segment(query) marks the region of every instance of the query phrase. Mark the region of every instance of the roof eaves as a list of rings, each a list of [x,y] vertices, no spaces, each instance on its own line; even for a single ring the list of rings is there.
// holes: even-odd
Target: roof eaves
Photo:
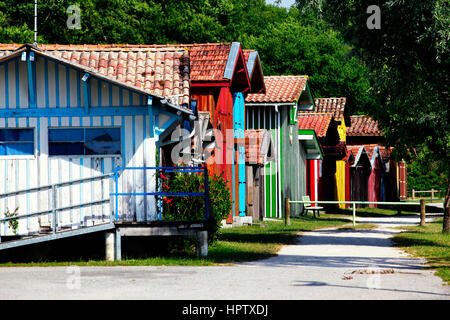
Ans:
[[[126,88],[145,95],[150,95],[157,98],[161,100],[168,100],[164,96],[154,93],[149,92],[128,84],[106,76],[90,68],[74,62],[61,58],[57,57],[42,50],[33,46],[29,46],[24,48],[20,48],[21,51],[26,50],[27,47],[31,50],[41,55],[53,60],[69,65],[86,73],[88,73],[96,77],[113,83]],[[182,112],[189,114],[194,113],[190,109],[172,104],[167,101],[167,105],[172,108],[176,109]]]
[[[223,77],[223,78],[231,80],[234,72],[235,66],[239,52],[240,47],[240,43],[238,42],[232,42],[229,53],[228,58],[224,72]]]

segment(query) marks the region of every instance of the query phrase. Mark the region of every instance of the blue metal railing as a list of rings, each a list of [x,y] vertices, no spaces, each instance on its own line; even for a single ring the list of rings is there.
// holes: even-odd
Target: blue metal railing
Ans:
[[[209,197],[208,174],[206,165],[203,167],[116,167],[112,176],[115,182],[115,192],[110,194],[110,196],[115,196],[115,220],[118,222],[119,218],[118,207],[119,209],[118,200],[119,195],[120,196],[193,196],[204,197],[205,207],[204,218],[206,222],[209,217]],[[187,173],[204,172],[204,180],[205,192],[189,192],[179,193],[161,192],[161,178],[158,174],[159,184],[159,192],[131,192],[120,193],[118,189],[119,187],[119,172],[127,170],[155,170],[156,172],[160,171],[165,173],[176,172],[185,172]],[[161,208],[161,204],[159,210],[158,219],[162,221]]]

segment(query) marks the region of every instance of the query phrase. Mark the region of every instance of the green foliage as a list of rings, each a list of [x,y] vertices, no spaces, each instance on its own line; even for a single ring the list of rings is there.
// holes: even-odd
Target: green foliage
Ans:
[[[431,159],[445,163],[450,163],[450,128],[448,120],[449,66],[450,2],[443,0],[424,1],[416,0],[411,1],[393,0],[384,2],[365,0],[359,1],[343,0],[297,1],[298,6],[302,8],[310,8],[343,34],[345,40],[358,48],[352,52],[363,59],[371,71],[371,94],[376,98],[377,108],[364,108],[366,113],[374,117],[380,123],[389,144],[395,147],[394,153],[398,158],[407,156],[407,149],[414,148],[419,151],[426,148]],[[368,30],[366,22],[369,15],[366,11],[369,5],[379,5],[381,12],[381,29]]]
[[[8,224],[9,228],[11,228],[14,234],[17,234],[18,227],[19,221],[18,223],[18,219],[10,219],[12,220],[8,220]],[[18,213],[19,207],[16,207],[14,211],[11,212],[8,207],[7,211],[4,214],[5,218],[10,218],[18,216],[19,212]]]
[[[412,163],[408,164],[408,169],[407,180],[409,190],[415,189],[416,190],[430,190],[432,189],[441,191],[438,196],[443,197],[447,188],[448,182],[448,171],[441,168],[442,163],[438,161],[431,161],[429,156],[423,153],[422,151]]]
[[[369,106],[373,104],[368,94],[369,88],[367,69],[356,57],[351,56],[352,48],[344,43],[342,36],[333,30],[322,20],[317,18],[313,12],[304,13],[294,9],[287,10],[276,6],[266,4],[264,0],[88,0],[74,2],[67,0],[39,1],[38,14],[38,43],[83,44],[121,43],[142,44],[223,42],[240,41],[244,47],[258,50],[262,59],[263,71],[266,75],[289,74],[309,75],[313,93],[316,97],[347,96],[347,105],[354,111],[360,111],[363,106]],[[25,0],[5,0],[0,3],[0,42],[33,43],[33,28],[34,2]],[[66,10],[72,4],[78,5],[81,10],[80,15],[81,29],[69,29],[66,24],[69,16]]]
[[[264,73],[270,75],[308,75],[313,94],[317,97],[347,97],[347,105],[352,112],[360,111],[362,106],[372,105],[373,103],[368,94],[370,86],[367,68],[362,64],[358,58],[351,56],[352,48],[344,43],[342,36],[331,28],[323,21],[312,15],[303,15],[297,10],[291,9],[287,19],[270,23],[256,36],[250,36],[243,40],[245,47],[256,49],[261,57]]]
[[[208,239],[211,243],[216,239],[217,233],[220,229],[222,220],[226,218],[231,211],[231,195],[225,181],[222,176],[216,175],[212,177],[208,177],[209,199],[209,218],[207,222]],[[205,204],[204,197],[198,196],[165,196],[161,198],[162,200],[162,214],[163,220],[172,221],[197,221],[205,219]],[[182,193],[205,192],[205,179],[203,174],[199,173],[175,172],[169,173],[161,173],[161,188],[162,192],[173,193]]]

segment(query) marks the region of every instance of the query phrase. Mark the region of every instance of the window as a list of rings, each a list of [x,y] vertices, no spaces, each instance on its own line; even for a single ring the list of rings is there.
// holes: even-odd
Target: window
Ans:
[[[0,156],[5,156],[28,155],[34,155],[34,129],[15,129],[0,129]]]
[[[62,155],[112,155],[121,153],[120,128],[54,128],[49,130],[48,138],[49,142],[49,156]]]

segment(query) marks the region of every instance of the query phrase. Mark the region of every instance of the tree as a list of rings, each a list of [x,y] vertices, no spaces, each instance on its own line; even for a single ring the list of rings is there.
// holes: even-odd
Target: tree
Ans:
[[[439,164],[439,171],[450,171],[450,129],[448,119],[449,91],[449,80],[450,2],[443,0],[422,1],[418,0],[404,1],[400,0],[382,1],[321,0],[319,5],[311,5],[312,1],[297,1],[298,6],[305,11],[314,10],[341,32],[347,41],[356,47],[354,53],[363,59],[371,70],[372,94],[377,102],[377,108],[367,108],[366,112],[375,118],[383,128],[388,143],[395,147],[395,157],[411,157],[425,149],[428,160]],[[366,24],[368,18],[367,7],[376,3],[381,10],[381,29],[369,29]],[[443,233],[450,233],[450,185],[447,181],[447,187],[444,212]],[[413,150],[418,152],[407,152]]]
[[[264,74],[269,75],[308,75],[313,94],[317,97],[343,96],[347,97],[347,105],[353,113],[361,110],[361,106],[373,104],[368,94],[370,87],[368,76],[368,70],[357,57],[351,56],[351,47],[345,43],[340,33],[333,30],[324,22],[314,16],[301,16],[298,10],[291,9],[287,18],[281,21],[276,21],[271,23],[257,35],[246,36],[242,41],[245,47],[257,50],[261,57]]]

